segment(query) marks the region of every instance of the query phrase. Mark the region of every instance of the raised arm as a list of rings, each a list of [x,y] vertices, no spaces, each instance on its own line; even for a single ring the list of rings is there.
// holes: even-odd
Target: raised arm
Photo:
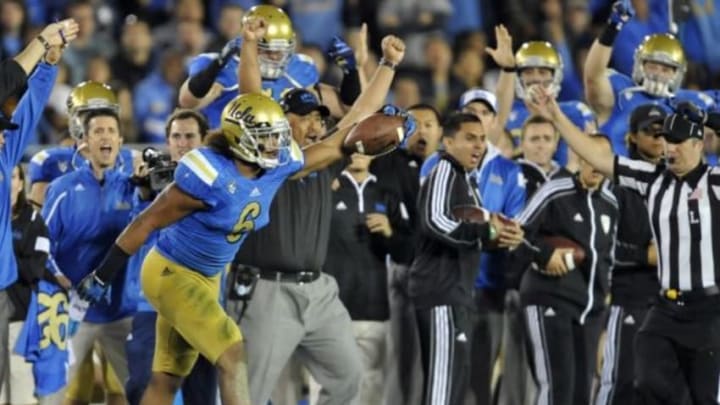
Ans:
[[[227,42],[220,53],[215,58],[208,55],[201,55],[193,59],[190,64],[190,76],[181,86],[178,98],[178,104],[184,108],[193,108],[198,109],[203,108],[213,102],[222,92],[224,85],[218,81],[218,78],[225,67],[238,52],[240,48],[240,38],[234,38]]]
[[[28,76],[50,47],[59,47],[64,46],[76,38],[79,28],[77,23],[72,19],[67,19],[56,23],[50,24],[43,29],[38,36],[29,43],[14,59],[22,68]]]
[[[614,155],[611,151],[598,148],[591,138],[584,134],[582,130],[574,125],[572,121],[565,115],[559,107],[556,100],[542,86],[534,85],[529,88],[530,97],[527,104],[532,112],[546,117],[554,122],[559,132],[574,152],[600,172],[609,178],[613,178],[614,164]]]
[[[516,64],[512,49],[512,38],[504,25],[495,26],[496,48],[486,48],[486,52],[492,57],[501,70],[495,93],[497,97],[498,104],[497,125],[494,131],[490,134],[489,139],[491,143],[496,144],[499,137],[506,125],[511,110],[514,97],[514,85],[516,78]]]
[[[334,134],[323,141],[312,145],[304,150],[305,167],[294,177],[302,177],[312,172],[323,168],[342,158],[342,144],[345,137],[350,130],[358,121],[380,109],[383,105],[394,76],[395,68],[403,59],[405,50],[405,43],[395,36],[386,36],[382,42],[382,49],[384,62],[380,63],[367,87],[361,94],[348,112],[338,124]]]
[[[264,20],[259,18],[251,18],[244,21],[242,34],[243,40],[240,52],[240,62],[238,66],[238,81],[240,93],[262,93],[262,81],[258,57],[258,42],[264,35],[266,31],[266,24]]]
[[[615,102],[615,97],[609,77],[607,73],[607,68],[611,58],[613,42],[624,24],[632,17],[633,11],[628,0],[615,2],[607,25],[599,38],[594,41],[588,53],[584,67],[584,82],[586,99],[597,115],[600,123],[604,123],[609,117]]]
[[[11,167],[15,166],[20,160],[25,149],[31,138],[35,133],[36,127],[44,110],[55,82],[57,68],[51,63],[41,63],[30,77],[28,81],[28,89],[22,97],[11,119],[13,123],[17,124],[18,128],[5,131],[5,144],[0,151]],[[59,47],[53,47],[49,52],[48,61],[55,63],[59,60],[61,52]]]

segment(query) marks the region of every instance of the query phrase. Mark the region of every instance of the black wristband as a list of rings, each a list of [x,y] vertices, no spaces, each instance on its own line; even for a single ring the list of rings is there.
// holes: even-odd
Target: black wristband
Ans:
[[[380,60],[378,63],[379,66],[385,66],[393,70],[396,70],[397,66],[398,65],[389,61],[383,57]]]
[[[215,81],[216,78],[222,69],[219,59],[215,59],[204,69],[191,77],[188,83],[188,88],[191,94],[196,98],[201,99],[207,94]]]
[[[601,34],[598,38],[599,43],[605,46],[612,47],[615,40],[620,31],[616,24],[609,23],[605,28]]]
[[[95,276],[106,285],[112,281],[117,273],[125,268],[130,257],[131,256],[124,251],[115,243],[114,243],[100,265],[95,272]]]
[[[352,69],[343,75],[343,79],[341,83],[340,90],[340,98],[343,103],[348,106],[353,105],[353,104],[361,92],[361,85],[360,80],[359,73],[357,69]]]
[[[502,71],[509,73],[513,73],[517,72],[517,67],[515,66],[507,67],[503,66],[501,67]]]

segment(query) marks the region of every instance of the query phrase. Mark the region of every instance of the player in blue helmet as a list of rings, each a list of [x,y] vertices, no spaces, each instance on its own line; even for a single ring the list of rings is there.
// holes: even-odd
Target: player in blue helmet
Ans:
[[[281,106],[269,97],[254,93],[243,94],[232,100],[223,110],[220,131],[208,137],[206,146],[187,153],[179,162],[172,183],[125,229],[96,270],[80,283],[78,295],[97,303],[105,293],[106,287],[154,231],[161,230],[156,246],[147,256],[142,269],[142,285],[145,296],[158,313],[156,346],[152,379],[141,404],[170,404],[180,381],[189,373],[199,353],[218,367],[222,402],[227,405],[249,404],[245,352],[239,328],[220,306],[220,273],[226,268],[249,233],[268,224],[270,204],[279,187],[291,176],[301,177],[327,166],[342,157],[341,146],[345,136],[358,119],[374,112],[382,105],[394,75],[394,67],[404,56],[404,44],[398,38],[386,38],[383,48],[388,62],[380,65],[372,80],[331,136],[302,150],[291,138],[290,126]]]
[[[339,92],[334,88],[319,82],[319,74],[314,62],[309,56],[295,52],[295,35],[290,18],[279,8],[268,5],[259,5],[250,9],[243,18],[243,24],[255,19],[261,19],[267,22],[267,33],[264,40],[259,42],[262,87],[267,96],[279,101],[285,92],[294,88],[304,88],[313,89],[334,117],[341,118],[361,91],[360,76],[353,50],[343,41],[337,37],[333,39],[330,56],[345,72]],[[200,109],[207,116],[211,128],[217,128],[220,124],[220,114],[224,106],[238,94],[238,78],[237,73],[239,62],[238,52],[243,41],[239,36],[228,42],[221,52],[200,54],[189,63],[189,79],[182,85],[179,95],[179,103],[182,107]]]
[[[498,46],[495,50],[490,50],[491,55],[502,69],[496,93],[498,97],[499,110],[498,115],[500,119],[507,117],[505,128],[511,132],[515,146],[519,146],[521,133],[524,123],[531,115],[527,107],[528,87],[534,84],[540,84],[549,89],[555,98],[559,94],[563,73],[563,62],[559,53],[549,42],[539,41],[532,41],[522,44],[516,53],[512,55],[512,39],[504,26],[496,27],[496,35]],[[593,132],[596,128],[595,117],[589,107],[580,101],[565,101],[559,103],[560,107],[575,125],[587,132]],[[568,149],[565,143],[561,140],[553,159],[563,166],[574,168],[578,165],[573,155]]]
[[[105,84],[91,81],[86,81],[76,86],[71,92],[67,100],[69,119],[69,133],[76,142],[76,146],[59,146],[43,150],[37,153],[31,158],[28,175],[31,186],[30,199],[35,206],[43,206],[47,187],[54,179],[72,171],[86,164],[87,160],[85,156],[83,137],[83,118],[89,111],[108,110],[115,114],[119,113],[119,105],[116,95],[112,89]],[[127,148],[122,148],[116,164],[128,175],[132,175],[135,160],[139,157],[139,153]]]
[[[614,151],[619,155],[628,155],[624,138],[628,128],[630,114],[636,107],[646,104],[666,104],[671,105],[679,101],[690,101],[704,110],[711,109],[714,103],[713,99],[702,92],[680,89],[687,67],[686,56],[679,41],[669,33],[648,35],[635,51],[632,77],[607,69],[611,57],[614,40],[626,22],[635,14],[629,0],[615,2],[607,26],[591,47],[585,63],[584,74],[586,98],[598,117],[601,132],[608,134],[612,141]]]

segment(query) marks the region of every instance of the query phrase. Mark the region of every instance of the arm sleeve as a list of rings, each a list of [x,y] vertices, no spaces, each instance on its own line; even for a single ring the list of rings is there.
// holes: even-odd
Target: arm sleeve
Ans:
[[[62,240],[63,234],[63,201],[67,198],[68,192],[65,190],[61,190],[58,186],[58,182],[52,182],[47,190],[46,199],[41,212],[41,214],[44,219],[47,229],[47,233],[50,243],[47,264],[47,268],[54,274],[62,273],[62,271],[54,260],[53,255],[58,250],[58,241]]]
[[[419,174],[420,178],[420,184],[422,184],[430,174],[433,169],[437,164],[439,160],[439,155],[436,153],[434,153],[426,159],[421,167]]]
[[[54,84],[57,73],[57,67],[44,63],[40,63],[37,67],[34,73],[30,76],[27,90],[21,99],[12,118],[13,122],[19,125],[19,129],[5,131],[5,146],[0,150],[9,167],[13,167],[18,164],[43,112]]]
[[[636,191],[646,199],[649,187],[661,173],[661,167],[644,161],[630,159],[626,157],[616,155],[614,161],[614,182],[620,185]]]
[[[424,186],[426,190],[420,192],[419,209],[421,231],[430,236],[453,247],[468,247],[479,244],[481,238],[486,238],[489,232],[489,225],[457,221],[451,214],[451,202],[456,174],[448,161],[441,161],[428,178]]]
[[[27,80],[27,76],[24,70],[17,62],[12,59],[8,59],[0,62],[0,104],[4,104],[7,98],[23,86]]]

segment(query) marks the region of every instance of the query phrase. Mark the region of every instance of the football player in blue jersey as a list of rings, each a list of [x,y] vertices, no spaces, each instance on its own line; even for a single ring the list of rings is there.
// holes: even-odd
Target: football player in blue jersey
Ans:
[[[319,74],[313,60],[307,55],[295,53],[295,35],[290,18],[279,8],[268,5],[259,5],[248,10],[243,19],[243,24],[254,19],[261,19],[268,22],[267,33],[262,41],[258,41],[263,91],[278,102],[285,92],[294,88],[308,88],[314,90],[323,104],[327,106],[334,117],[341,117],[353,103],[361,91],[360,76],[353,50],[341,39],[334,38],[331,46],[330,57],[343,69],[344,75],[339,91],[326,84],[318,83]],[[211,129],[220,127],[220,114],[226,104],[238,95],[238,79],[237,72],[239,63],[238,52],[243,41],[238,37],[228,42],[220,53],[207,53],[196,56],[189,64],[189,78],[182,86],[179,93],[179,103],[182,107],[200,109],[208,118]]]
[[[112,89],[105,84],[91,81],[86,81],[76,86],[71,92],[67,100],[69,119],[69,133],[76,142],[76,146],[59,146],[43,150],[35,154],[32,158],[29,165],[29,179],[31,184],[30,199],[32,203],[38,207],[42,207],[45,199],[45,194],[48,184],[56,178],[87,164],[87,152],[83,138],[83,118],[89,111],[108,110],[116,114],[119,114],[119,105],[116,95]],[[129,175],[133,174],[134,161],[140,156],[136,151],[126,148],[122,148],[116,164],[121,167],[123,172]]]
[[[713,99],[702,92],[680,89],[687,67],[686,56],[679,41],[672,34],[654,34],[646,37],[635,51],[632,78],[607,68],[611,57],[614,40],[626,22],[635,14],[630,1],[616,1],[613,7],[607,26],[591,47],[584,66],[585,95],[590,105],[597,114],[601,132],[609,135],[613,143],[613,150],[620,155],[628,155],[624,137],[627,132],[630,114],[637,107],[644,104],[665,104],[680,101],[690,101],[705,110],[712,108]]]
[[[341,148],[345,136],[358,119],[375,111],[382,105],[394,75],[394,69],[404,55],[404,43],[396,38],[385,38],[386,61],[380,64],[372,80],[331,136],[302,150],[292,139],[289,123],[280,105],[267,96],[251,93],[238,96],[223,109],[221,129],[207,138],[207,146],[187,153],[179,162],[172,182],[122,233],[95,272],[82,281],[78,289],[79,295],[93,302],[101,300],[109,283],[126,266],[130,256],[139,250],[152,232],[162,229],[155,248],[149,252],[142,268],[142,285],[145,296],[158,313],[156,332],[157,336],[151,381],[143,397],[142,405],[170,404],[183,378],[187,376],[200,353],[218,367],[222,402],[227,405],[249,404],[245,353],[239,328],[220,306],[220,274],[232,260],[248,233],[267,225],[271,201],[280,186],[290,176],[300,177],[329,165],[343,156]]]
[[[531,115],[527,107],[528,87],[534,84],[540,84],[547,88],[555,98],[559,93],[563,75],[563,62],[559,53],[549,42],[539,41],[532,41],[522,44],[516,53],[512,55],[512,43],[506,30],[502,29],[499,33],[496,29],[498,48],[489,52],[502,69],[501,77],[498,83],[497,91],[499,110],[497,115],[501,118],[507,116],[507,122],[504,126],[513,134],[514,144],[518,146],[523,125],[526,119]],[[595,118],[589,107],[580,101],[565,101],[559,103],[560,107],[575,125],[587,132],[595,130]],[[554,159],[561,165],[576,169],[577,161],[561,139],[555,154]],[[507,74],[514,76],[514,98],[511,84],[501,79]],[[509,115],[505,111],[508,105],[507,99],[512,99]]]

